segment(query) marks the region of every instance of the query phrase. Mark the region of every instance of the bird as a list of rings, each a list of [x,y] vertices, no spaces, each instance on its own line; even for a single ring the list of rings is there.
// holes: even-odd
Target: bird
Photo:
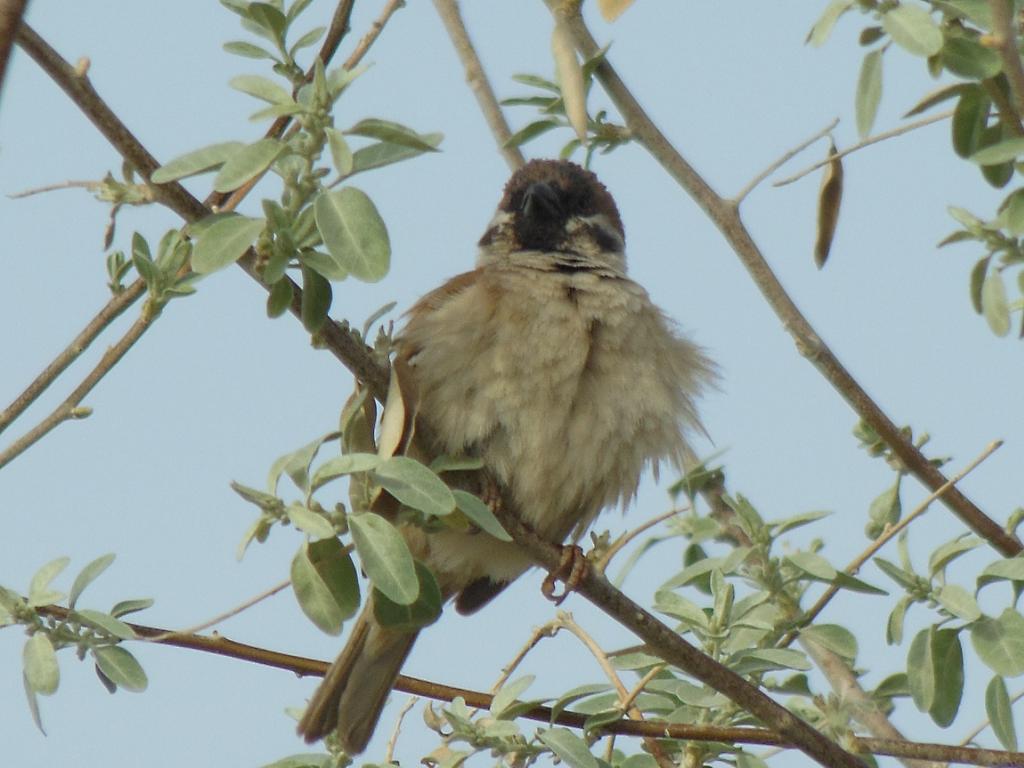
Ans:
[[[479,243],[475,269],[455,276],[414,303],[394,341],[395,365],[406,371],[417,398],[418,419],[427,422],[435,453],[479,458],[496,485],[506,490],[520,519],[539,536],[553,543],[576,542],[602,509],[626,504],[634,497],[643,471],[666,463],[681,468],[695,460],[691,437],[702,430],[696,401],[717,379],[716,365],[651,300],[646,290],[627,276],[624,227],[615,200],[594,173],[569,160],[532,160],[514,172]],[[351,630],[346,645],[307,705],[297,730],[310,744],[334,731],[347,754],[358,754],[366,748],[389,694],[419,632],[388,630],[375,621],[371,596]],[[444,597],[463,615],[479,610],[533,564],[516,545],[475,530],[427,531],[410,523],[399,527],[413,555],[433,572]]]

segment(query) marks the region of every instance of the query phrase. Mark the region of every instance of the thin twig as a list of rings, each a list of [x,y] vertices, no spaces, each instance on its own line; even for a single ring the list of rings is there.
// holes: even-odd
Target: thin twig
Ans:
[[[8,62],[27,4],[27,0],[0,0],[0,93],[4,82]]]
[[[386,746],[385,755],[383,765],[390,765],[394,763],[394,753],[400,733],[403,720],[407,714],[415,705],[420,700],[418,696],[411,696],[407,702],[399,712],[392,732]]]
[[[770,175],[796,155],[802,152],[812,144],[831,133],[838,124],[840,119],[835,118],[830,124],[800,144],[786,152],[755,177],[733,197],[734,204],[739,206],[750,193]]]
[[[736,205],[718,195],[674,147],[653,122],[611,65],[609,57],[605,56],[594,71],[634,136],[706,213],[717,227],[750,274],[751,278],[793,339],[800,353],[808,359],[860,417],[874,428],[912,475],[929,489],[936,490],[947,482],[946,477],[901,431],[842,364],[800,311],[774,273],[743,223]],[[944,504],[969,527],[1005,556],[1014,556],[1024,550],[1020,540],[988,516],[954,486],[941,497]],[[566,19],[578,48],[586,58],[593,57],[600,49],[577,12]],[[556,0],[544,0],[552,8]]]
[[[593,567],[601,572],[605,572],[612,559],[627,545],[648,530],[667,520],[680,514],[681,509],[671,509],[620,535],[605,551],[599,559],[594,562]]]
[[[632,705],[636,699],[643,691],[647,685],[665,669],[665,665],[655,665],[646,673],[628,693],[626,697],[619,702],[624,708]]]
[[[161,637],[159,644],[205,652],[286,671],[301,676],[324,676],[329,666],[327,662],[279,652],[234,641],[223,636],[185,635],[158,627],[128,623],[139,638]],[[622,720],[600,727],[599,733],[704,741],[769,745],[792,748],[796,746],[765,727],[724,727],[650,721],[642,722]],[[943,760],[985,766],[1024,765],[1024,753],[977,749],[937,744],[851,737],[852,745],[861,753],[891,756],[910,756],[920,759]],[[471,708],[488,709],[494,697],[482,692],[445,685],[407,676],[400,676],[395,690],[435,700],[451,701],[460,696]],[[564,710],[555,718],[550,707],[538,706],[521,715],[531,720],[574,728],[584,728],[588,715]],[[50,605],[37,608],[39,614],[61,620],[69,620],[72,612],[61,606]]]
[[[107,350],[99,362],[65,400],[38,424],[0,453],[0,469],[37,442],[57,426],[65,421],[88,416],[90,412],[80,409],[81,402],[96,385],[121,359],[150,326],[159,314],[155,312],[144,311],[141,315],[118,342]]]
[[[1022,64],[1017,34],[1014,27],[1014,12],[1015,4],[1010,0],[989,0],[992,22],[992,42],[1001,59],[1003,72],[1006,76],[1012,96],[1016,123],[1020,128],[1021,118],[1024,113],[1024,68]]]
[[[389,0],[379,16],[372,24],[369,30],[361,39],[343,66],[347,70],[354,69],[373,45],[394,13],[405,6],[405,0]]]
[[[291,579],[282,582],[248,599],[237,606],[202,622],[184,629],[174,631],[169,634],[188,635],[193,635],[223,622],[251,608],[261,602],[277,594],[291,585]],[[151,642],[161,642],[165,637],[156,636],[144,638]]]
[[[863,565],[888,543],[930,508],[931,504],[964,478],[1003,445],[1002,439],[989,444],[981,454],[939,488],[930,494],[902,520],[898,524],[890,526],[844,569],[845,574],[855,576]],[[812,623],[832,599],[841,589],[833,584],[801,619],[800,626],[806,626]],[[791,631],[779,641],[779,647],[784,647],[790,644],[799,632],[799,629]]]
[[[559,624],[579,639],[595,659],[618,694],[620,707],[631,721],[642,722],[646,720],[642,712],[634,703],[639,690],[632,692],[625,687],[607,655],[591,635],[584,630],[568,612],[559,611],[557,620]],[[645,747],[661,768],[674,768],[674,763],[655,738],[645,737],[644,742]]]
[[[798,180],[818,169],[843,157],[871,145],[909,132],[952,117],[954,110],[948,110],[869,137],[849,147],[828,156],[793,175],[784,179],[773,183],[774,187],[785,186]]]
[[[539,644],[542,639],[554,637],[557,633],[560,625],[558,621],[554,620],[534,629],[529,639],[506,665],[502,667],[501,673],[490,689],[491,696],[496,694],[505,684],[514,672],[530,652]]]
[[[460,60],[466,75],[466,80],[476,99],[500,152],[511,170],[516,170],[524,164],[525,160],[519,147],[507,146],[507,142],[513,134],[505,118],[503,111],[467,31],[458,4],[457,0],[434,0],[435,8],[445,27],[456,53]]]
[[[146,292],[145,282],[140,279],[128,286],[105,305],[71,342],[29,385],[0,415],[0,434],[31,405],[61,373],[71,365],[108,326]]]

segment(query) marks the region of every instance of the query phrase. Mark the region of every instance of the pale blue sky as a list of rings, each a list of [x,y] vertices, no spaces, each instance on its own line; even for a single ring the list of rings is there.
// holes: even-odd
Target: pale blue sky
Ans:
[[[0,473],[0,584],[23,589],[37,566],[63,553],[73,558],[70,574],[103,552],[119,553],[115,565],[86,594],[83,605],[104,608],[124,597],[152,596],[158,603],[138,620],[166,627],[192,626],[285,578],[299,536],[281,529],[238,564],[233,552],[254,511],[227,488],[231,479],[259,486],[274,457],[332,429],[351,380],[333,358],[312,348],[294,319],[266,320],[263,291],[237,269],[204,280],[196,296],[176,303],[86,401],[95,413],[87,422],[67,424]],[[1020,503],[1022,354],[1019,341],[995,339],[969,306],[966,280],[976,255],[969,246],[934,249],[955,226],[945,207],[954,203],[988,216],[1002,196],[948,150],[948,125],[936,125],[856,154],[846,160],[846,195],[830,263],[821,273],[812,264],[816,176],[785,188],[760,187],[743,207],[750,229],[797,302],[842,359],[896,421],[933,434],[930,450],[964,465],[996,437],[1008,444],[963,484],[966,492],[1000,522]],[[793,535],[794,545],[822,536],[829,559],[843,565],[863,549],[866,506],[892,481],[888,471],[855,446],[853,413],[799,354],[715,229],[640,149],[629,146],[593,165],[622,208],[632,274],[722,365],[724,386],[702,404],[705,425],[726,462],[730,484],[773,519],[819,508],[834,511],[828,521]],[[663,130],[721,193],[735,192],[774,158],[839,116],[838,144],[856,141],[851,105],[859,64],[859,16],[845,17],[826,49],[806,48],[802,40],[824,2],[738,4],[642,0],[612,26],[593,19],[599,41],[614,41],[609,56]],[[10,765],[259,765],[303,749],[283,708],[301,705],[316,682],[204,654],[157,647],[134,646],[151,679],[147,693],[106,695],[89,668],[63,653],[61,690],[41,703],[48,738],[35,731],[21,693],[19,631],[0,631],[0,711],[5,759]],[[469,266],[507,175],[432,6],[420,0],[398,13],[367,59],[375,64],[341,101],[339,128],[371,115],[446,134],[441,153],[358,178],[388,223],[394,252],[392,276],[376,286],[350,282],[335,286],[335,316],[360,322],[391,299],[403,310],[421,293]],[[220,44],[243,37],[235,17],[215,2],[144,3],[32,1],[27,19],[66,58],[90,57],[92,83],[154,154],[164,160],[213,141],[255,139],[265,126],[247,122],[255,101],[225,86],[236,73],[266,73],[259,63],[225,54]],[[0,202],[5,241],[1,400],[6,404],[107,300],[101,247],[106,211],[79,190]],[[121,165],[111,147],[20,50],[14,54],[0,106],[0,194],[67,179],[97,179]],[[407,667],[409,674],[485,689],[535,626],[553,615],[532,573],[486,611],[469,619],[450,616],[424,634]],[[517,71],[550,75],[549,18],[541,2],[476,2],[464,3],[469,28],[502,97],[525,92],[508,78]],[[232,639],[332,659],[341,641],[318,633],[285,593],[220,627]],[[884,646],[884,622],[891,600],[850,597],[837,600],[824,619],[846,623],[857,609],[862,663],[874,684],[902,662],[907,649]],[[524,668],[542,676],[530,692],[541,696],[602,677],[594,662],[572,640],[547,641]],[[919,61],[895,48],[886,55],[885,91],[877,127],[886,130],[932,85]],[[7,436],[5,443],[44,415],[97,360],[114,335],[101,340]],[[116,244],[125,248],[134,229],[155,242],[178,219],[158,209],[123,211]],[[678,564],[678,552],[665,548],[625,585],[642,602]],[[911,537],[919,557],[963,528],[942,509],[934,509]],[[611,512],[599,524],[619,531],[665,509],[664,491],[648,484],[625,520]],[[928,737],[955,742],[983,716],[979,697],[989,673],[974,669],[965,706],[973,707],[951,732]],[[575,596],[564,605],[613,646],[631,640]],[[430,746],[414,724],[396,754],[410,765]],[[346,52],[383,4],[360,0]],[[300,28],[326,22],[333,3],[316,0]],[[920,735],[926,723],[906,705],[895,721]],[[387,714],[366,759],[380,758],[391,724]],[[562,135],[526,148],[531,156],[555,153]],[[906,482],[905,509],[924,495],[914,481]],[[821,144],[786,169],[801,167],[824,151]],[[509,113],[517,128],[533,116],[519,107]],[[872,567],[864,577],[888,589],[892,584]],[[908,637],[925,615],[918,608],[908,621]],[[207,176],[189,184],[202,197],[208,188]],[[792,754],[776,764],[802,766],[805,758]],[[242,210],[259,210],[254,195]]]

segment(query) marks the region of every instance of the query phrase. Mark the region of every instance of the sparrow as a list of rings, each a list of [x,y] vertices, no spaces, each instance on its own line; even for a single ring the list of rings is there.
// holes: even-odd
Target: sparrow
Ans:
[[[701,348],[680,334],[642,287],[627,276],[623,225],[613,197],[592,172],[566,160],[533,160],[514,173],[479,244],[476,269],[454,277],[418,301],[407,314],[406,324],[395,340],[396,365],[402,364],[418,397],[418,418],[429,424],[436,454],[477,457],[512,500],[521,519],[543,538],[556,544],[578,539],[602,509],[625,504],[635,495],[642,472],[665,463],[681,468],[695,458],[688,437],[701,429],[695,400],[715,378],[715,367]],[[310,743],[336,730],[343,749],[353,755],[366,749],[389,693],[419,633],[388,630],[375,621],[371,597],[353,626],[346,645],[310,701],[297,730]],[[517,546],[477,531],[431,531],[407,523],[400,528],[414,557],[430,567],[444,596],[463,615],[478,610],[533,564]]]

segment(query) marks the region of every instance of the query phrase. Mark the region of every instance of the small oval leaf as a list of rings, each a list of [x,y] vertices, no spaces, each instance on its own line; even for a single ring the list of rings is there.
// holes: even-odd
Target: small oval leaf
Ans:
[[[242,256],[264,229],[265,223],[263,219],[253,219],[241,216],[229,216],[220,218],[208,227],[204,228],[196,240],[191,263],[193,271],[199,274],[209,274],[232,264]]]
[[[455,510],[455,500],[451,490],[435,473],[419,462],[406,456],[394,456],[380,463],[373,472],[380,485],[403,504],[433,516],[444,516]]]
[[[265,171],[281,154],[287,146],[279,140],[271,138],[265,138],[236,151],[225,163],[214,180],[213,186],[216,191],[224,193],[231,192]]]
[[[185,154],[175,158],[153,172],[150,178],[152,183],[159,184],[181,179],[215,169],[224,163],[245,146],[242,142],[234,141],[214,144]]]
[[[121,646],[102,646],[92,649],[93,657],[99,669],[109,680],[125,690],[132,692],[141,692],[146,689],[148,682],[145,672],[134,656]]]
[[[315,205],[315,215],[317,227],[328,251],[341,267],[358,279],[368,282],[376,282],[383,278],[389,270],[391,250],[387,230],[383,220],[372,201],[363,191],[353,187],[347,187],[336,191],[326,192],[317,197]]]
[[[381,516],[371,512],[349,516],[349,523],[353,540],[364,570],[374,586],[394,602],[403,605],[409,605],[415,601],[419,593],[419,581],[416,574],[415,564],[407,545],[398,530]]]
[[[44,695],[51,695],[56,691],[59,685],[59,668],[54,647],[48,636],[42,633],[35,633],[27,641],[23,649],[23,665],[25,678],[29,687],[36,693]]]

